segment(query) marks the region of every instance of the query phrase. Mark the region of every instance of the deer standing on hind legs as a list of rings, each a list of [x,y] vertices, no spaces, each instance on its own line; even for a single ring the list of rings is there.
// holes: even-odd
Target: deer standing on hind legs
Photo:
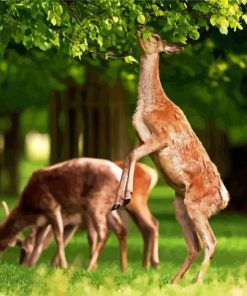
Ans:
[[[173,280],[173,283],[178,283],[195,260],[203,247],[205,253],[204,258],[196,282],[202,283],[204,275],[208,267],[216,246],[216,240],[208,221],[209,217],[213,214],[227,206],[229,199],[228,193],[221,180],[220,175],[216,167],[211,161],[202,144],[193,131],[182,110],[169,99],[162,88],[159,76],[159,53],[164,52],[170,54],[179,53],[183,48],[177,45],[169,44],[157,34],[152,34],[150,40],[144,40],[140,31],[138,41],[141,50],[140,73],[138,88],[138,98],[137,107],[133,119],[133,125],[142,144],[131,152],[126,159],[115,203],[112,208],[112,211],[123,205],[124,206],[130,202],[133,189],[133,174],[136,161],[142,157],[151,154],[154,161],[166,180],[175,191],[175,199],[174,203],[176,218],[182,229],[188,252],[187,257],[179,271]]]

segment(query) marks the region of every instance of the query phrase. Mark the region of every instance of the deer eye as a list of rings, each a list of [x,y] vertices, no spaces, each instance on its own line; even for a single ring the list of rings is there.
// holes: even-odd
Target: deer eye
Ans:
[[[153,35],[154,39],[157,41],[161,40],[160,39],[160,37],[156,35]]]

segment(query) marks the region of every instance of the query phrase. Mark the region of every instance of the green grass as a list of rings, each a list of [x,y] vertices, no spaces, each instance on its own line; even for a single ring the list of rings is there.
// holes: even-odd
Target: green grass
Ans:
[[[198,270],[202,257],[199,258],[186,275],[180,285],[170,285],[170,280],[178,270],[184,259],[186,254],[185,244],[179,227],[174,217],[172,191],[164,187],[159,186],[153,190],[150,200],[150,206],[153,212],[160,222],[160,236],[159,245],[161,266],[159,270],[145,270],[141,269],[142,251],[142,239],[135,225],[131,222],[128,237],[129,267],[127,272],[121,273],[119,267],[119,253],[118,242],[113,234],[109,239],[98,262],[98,269],[90,273],[85,271],[88,261],[88,247],[85,233],[78,232],[66,249],[66,254],[70,267],[66,270],[52,269],[49,263],[55,249],[54,242],[43,254],[37,266],[31,269],[18,266],[19,248],[8,249],[3,255],[0,270],[0,295],[95,295],[99,296],[104,295],[182,295],[231,295],[235,296],[247,295],[247,269],[246,260],[247,248],[246,217],[237,215],[217,215],[210,220],[218,242],[217,249],[211,265],[205,277],[204,284],[200,286],[192,284]],[[12,198],[7,200],[12,206],[16,200]]]

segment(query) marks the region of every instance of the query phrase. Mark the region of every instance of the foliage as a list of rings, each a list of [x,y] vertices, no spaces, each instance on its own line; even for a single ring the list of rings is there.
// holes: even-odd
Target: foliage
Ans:
[[[246,98],[247,94],[246,84],[247,70],[247,56],[246,52],[247,44],[247,32],[245,31],[240,33],[230,34],[228,38],[216,33],[212,34],[202,42],[187,47],[183,54],[178,56],[165,59],[161,67],[161,76],[169,96],[182,108],[195,128],[203,129],[209,124],[213,124],[226,131],[230,137],[231,142],[236,144],[247,140],[247,131],[246,127],[247,117],[246,112],[247,106],[247,102]]]
[[[237,295],[247,295],[247,283],[246,278],[247,272],[246,263],[242,261],[246,253],[247,243],[245,225],[246,218],[236,215],[220,215],[212,218],[211,223],[218,241],[217,248],[203,285],[192,284],[202,259],[202,255],[186,275],[180,285],[170,285],[170,281],[181,265],[186,256],[186,249],[181,230],[174,216],[172,192],[164,187],[156,187],[151,194],[150,203],[151,210],[160,221],[160,232],[159,243],[161,266],[159,270],[145,270],[141,269],[142,245],[142,238],[136,227],[131,223],[128,238],[128,247],[129,267],[127,272],[121,273],[119,266],[119,250],[117,239],[112,234],[103,251],[98,264],[98,270],[89,273],[85,271],[88,260],[88,251],[86,235],[79,232],[68,245],[66,249],[66,255],[71,267],[65,271],[51,268],[49,263],[55,250],[54,242],[44,253],[37,267],[30,269],[18,266],[19,249],[9,249],[3,256],[0,268],[0,290],[5,295],[76,295],[132,295],[136,296],[145,295],[210,295],[228,296]],[[10,198],[12,206],[16,200]],[[1,218],[5,215],[1,211]]]
[[[227,34],[229,30],[242,30],[247,21],[246,6],[246,0],[208,0],[204,1],[170,0],[166,1],[158,0],[98,0],[97,2],[89,0],[85,1],[79,0],[62,0],[58,1],[50,0],[6,0],[0,2],[0,55],[2,55],[9,42],[13,39],[15,43],[21,43],[28,49],[35,47],[45,50],[58,47],[71,56],[81,58],[84,53],[99,54],[106,59],[117,54],[124,56],[127,63],[135,61],[130,57],[135,49],[134,34],[138,24],[147,25],[159,32],[163,32],[175,41],[185,43],[189,40],[196,40],[205,32],[214,26],[223,34]]]
[[[83,79],[83,67],[71,58],[65,59],[62,53],[51,50],[45,53],[41,51],[33,50],[28,52],[21,46],[13,46],[6,50],[4,59],[0,60],[0,114],[16,111],[21,111],[30,106],[34,105],[38,106],[47,104],[49,98],[49,94],[52,89],[63,90],[65,89],[63,82],[69,76],[74,78],[78,83],[82,83]]]
[[[137,24],[144,24],[147,29],[145,33],[147,39],[150,35],[149,29],[160,33],[170,41],[177,41],[190,44],[183,53],[175,57],[161,58],[161,79],[169,96],[185,110],[194,128],[204,128],[209,123],[215,124],[220,128],[226,130],[234,143],[247,141],[246,114],[246,92],[245,83],[247,58],[246,27],[247,16],[246,11],[246,0],[211,0],[201,1],[173,0],[169,1],[153,0],[100,0],[96,1],[66,0],[18,0],[5,0],[0,2],[0,54],[3,58],[0,62],[0,113],[21,111],[31,105],[42,105],[47,103],[50,90],[55,88],[63,91],[64,87],[61,82],[69,76],[82,82],[84,65],[97,70],[108,82],[120,76],[126,89],[131,93],[130,114],[135,107],[138,66],[136,64],[136,44],[134,35]]]

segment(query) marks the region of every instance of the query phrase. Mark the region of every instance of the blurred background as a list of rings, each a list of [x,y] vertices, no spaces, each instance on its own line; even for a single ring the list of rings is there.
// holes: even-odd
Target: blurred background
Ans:
[[[73,59],[54,49],[45,51],[35,50],[27,50],[23,45],[10,42],[0,63],[0,194],[6,196],[17,196],[23,188],[31,174],[36,169],[71,158],[84,156],[105,158],[113,160],[122,159],[137,142],[131,123],[131,118],[135,108],[138,77],[138,64],[125,64],[123,59],[117,57],[111,58],[107,61],[86,56],[80,60]],[[182,54],[174,56],[160,56],[160,74],[163,86],[169,97],[183,109],[195,131],[205,146],[212,159],[217,165],[231,195],[230,209],[241,211],[247,211],[247,184],[246,180],[247,170],[247,55],[247,30],[225,36],[213,31],[186,47]],[[152,164],[148,158],[143,161]]]

